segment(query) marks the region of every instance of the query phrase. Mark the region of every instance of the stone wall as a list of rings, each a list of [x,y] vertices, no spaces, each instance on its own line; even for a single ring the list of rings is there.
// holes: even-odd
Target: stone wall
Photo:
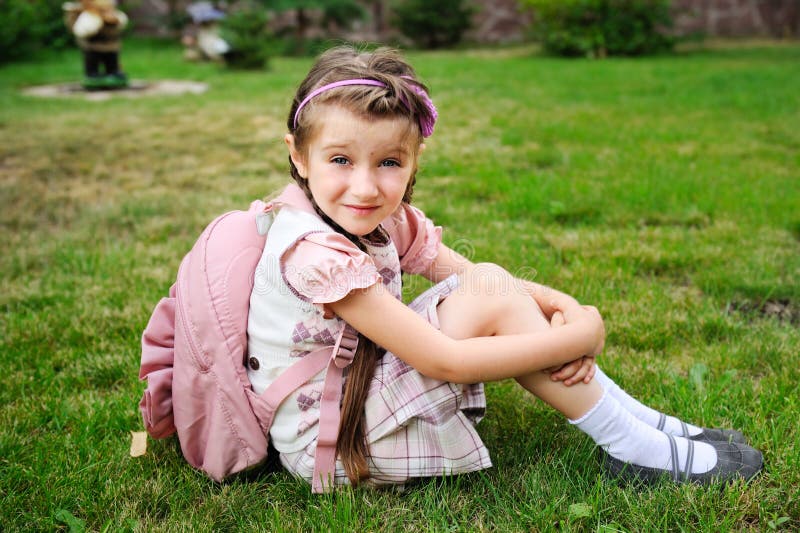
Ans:
[[[680,34],[701,33],[711,37],[800,37],[800,0],[673,0],[673,7],[676,32]],[[519,8],[516,0],[473,0],[478,9],[474,18],[474,27],[468,34],[469,40],[486,43],[497,43],[521,41],[525,38],[532,18],[528,12]],[[190,0],[120,0],[120,4],[131,16],[137,32],[150,35],[165,35],[169,32],[164,22],[171,7],[182,12]],[[372,15],[371,19],[357,24],[355,33],[349,33],[348,37],[370,40],[385,40],[392,32],[390,25],[390,0],[371,2],[367,8]]]
[[[676,27],[680,33],[701,32],[709,36],[733,37],[756,36],[765,36],[785,38],[800,36],[800,1],[796,0],[673,0]]]
[[[484,0],[477,2],[478,10],[473,19],[473,28],[467,35],[468,40],[487,43],[501,43],[519,41],[525,38],[532,19],[531,15],[528,10],[520,10],[517,0]]]
[[[679,35],[700,34],[710,37],[764,37],[785,38],[800,37],[800,0],[672,0],[672,8],[675,30]],[[509,4],[515,4],[506,0],[484,0],[485,9],[497,11],[504,14],[509,12]],[[516,31],[511,27],[505,35],[524,32],[524,26],[529,24],[530,18],[518,17]],[[479,40],[493,41],[494,32],[478,33]]]
[[[152,36],[166,36],[170,34],[170,30],[167,23],[168,14],[173,10],[182,14],[186,13],[185,6],[192,2],[183,0],[117,0],[118,5],[127,13],[133,24],[133,31],[138,34]]]

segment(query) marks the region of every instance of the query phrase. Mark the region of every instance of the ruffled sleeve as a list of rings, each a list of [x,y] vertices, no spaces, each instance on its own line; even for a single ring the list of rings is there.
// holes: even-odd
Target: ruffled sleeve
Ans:
[[[365,288],[371,286],[382,279],[371,257],[356,246],[342,235],[335,233],[321,232],[306,235],[284,253],[281,262],[281,266],[284,279],[289,286],[300,298],[318,305],[339,301],[354,289]]]
[[[384,222],[383,226],[394,243],[400,257],[401,269],[405,272],[415,274],[423,274],[437,257],[441,240],[442,228],[434,225],[432,221],[426,217],[422,211],[410,205],[403,203],[392,216]]]

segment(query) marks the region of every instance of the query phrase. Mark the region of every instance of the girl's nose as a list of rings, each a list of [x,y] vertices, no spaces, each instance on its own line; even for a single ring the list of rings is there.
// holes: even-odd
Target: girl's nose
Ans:
[[[350,191],[356,198],[363,199],[368,199],[373,198],[378,195],[377,178],[374,169],[366,168],[359,169],[351,175],[350,186]]]

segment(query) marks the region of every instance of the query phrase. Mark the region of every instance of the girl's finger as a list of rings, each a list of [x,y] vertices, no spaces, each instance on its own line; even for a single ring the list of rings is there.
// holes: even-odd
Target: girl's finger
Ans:
[[[551,317],[550,323],[551,327],[558,327],[563,326],[566,322],[563,313],[560,311],[555,311]]]
[[[552,374],[551,377],[554,381],[564,381],[570,379],[580,368],[582,363],[581,360],[576,360],[571,362],[564,365],[559,371]]]
[[[558,371],[551,373],[551,379],[554,381],[562,381],[575,373],[571,369],[572,362],[561,367]]]
[[[594,358],[590,358],[591,360],[591,367],[589,371],[584,379],[584,382],[588,384],[594,377],[596,372],[596,368],[597,368],[595,363]]]
[[[563,365],[559,365],[551,367],[550,367],[543,370],[543,372],[547,374],[551,374],[557,372],[562,368],[563,368]]]
[[[588,357],[583,357],[580,362],[580,367],[576,371],[569,379],[565,384],[570,385],[578,383],[584,380],[587,374],[590,372],[594,365],[592,360]]]

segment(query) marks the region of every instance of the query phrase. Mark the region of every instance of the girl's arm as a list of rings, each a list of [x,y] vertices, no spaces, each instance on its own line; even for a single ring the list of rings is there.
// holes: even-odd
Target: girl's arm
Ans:
[[[440,282],[454,274],[460,275],[465,273],[468,269],[475,265],[471,261],[442,243],[439,243],[438,252],[436,258],[431,263],[426,271],[421,274],[427,278],[436,283]]]
[[[555,327],[563,326],[566,322],[566,315],[574,315],[576,309],[583,309],[577,300],[567,294],[534,282],[520,279],[517,287],[528,293],[537,303],[542,311]],[[594,376],[594,355],[587,353],[583,353],[573,360],[560,362],[555,365],[542,369],[548,372],[554,381],[564,381],[567,386],[583,381],[588,383]],[[424,275],[435,282],[441,281],[454,273],[461,275],[468,275],[476,265],[445,245],[440,243],[438,255]],[[561,312],[569,310],[573,313]],[[601,343],[598,350],[603,348]]]
[[[380,282],[368,288],[351,291],[345,298],[328,305],[335,313],[364,335],[425,375],[434,378],[457,383],[471,383],[515,377],[568,362],[595,350],[603,337],[602,323],[599,314],[584,310],[573,312],[564,310],[568,323],[561,327],[530,334],[473,338],[457,340],[449,338],[388,293]]]

